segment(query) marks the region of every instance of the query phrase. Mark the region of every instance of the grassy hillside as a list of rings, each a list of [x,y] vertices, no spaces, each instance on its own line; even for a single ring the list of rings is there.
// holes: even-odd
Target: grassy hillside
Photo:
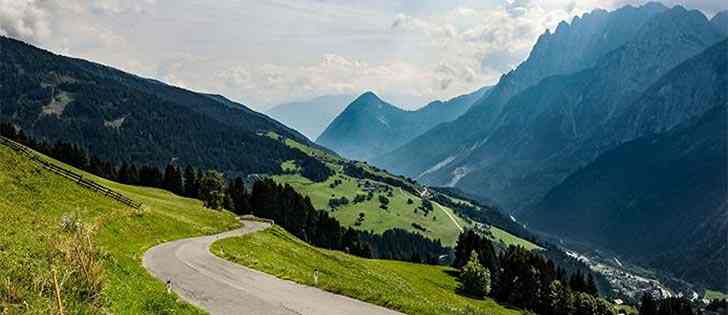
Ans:
[[[175,295],[167,294],[164,285],[146,272],[141,265],[142,254],[150,247],[169,240],[214,233],[230,229],[239,224],[229,213],[205,210],[199,201],[178,197],[162,190],[122,185],[85,174],[86,178],[95,180],[145,204],[145,212],[133,210],[93,192],[84,189],[70,181],[47,171],[0,145],[0,208],[0,313],[48,314],[57,312],[56,308],[51,269],[57,270],[65,314],[90,313],[139,314],[196,314],[202,312],[194,307],[177,303]],[[77,228],[75,217],[83,224],[83,228]]]
[[[310,197],[315,208],[327,210],[345,226],[352,226],[357,229],[380,233],[393,228],[399,228],[414,232],[418,232],[432,239],[440,239],[445,246],[454,246],[461,229],[472,228],[475,224],[470,220],[461,216],[451,208],[433,202],[432,211],[414,210],[422,206],[422,198],[403,189],[376,180],[355,178],[344,174],[344,164],[353,163],[367,172],[376,176],[397,181],[418,191],[424,190],[424,188],[362,162],[352,162],[326,151],[304,145],[296,141],[269,133],[269,137],[281,140],[287,145],[325,162],[335,173],[327,181],[319,183],[313,182],[295,173],[300,169],[293,160],[282,163],[282,168],[293,172],[288,175],[273,176],[276,181],[289,184],[299,192]],[[531,250],[539,246],[496,227],[490,227],[489,238],[506,245],[521,245]],[[333,208],[329,204],[329,199],[346,197],[350,203]],[[357,203],[353,202],[357,195],[368,196],[370,190],[373,197]],[[386,197],[389,201],[386,210],[380,207],[379,196]],[[450,196],[446,197],[457,203],[470,203]],[[361,213],[364,213],[364,220],[359,219]]]
[[[484,314],[493,315],[520,314],[519,311],[508,309],[489,299],[481,300],[469,298],[456,293],[458,283],[454,275],[455,270],[448,267],[423,265],[392,261],[362,259],[339,252],[319,249],[311,246],[297,239],[280,228],[275,227],[268,230],[241,237],[222,240],[213,244],[212,252],[226,259],[283,278],[307,285],[315,286],[312,276],[314,268],[320,271],[319,288],[411,314]]]
[[[380,188],[374,192],[372,199],[356,204],[351,202],[347,205],[338,207],[331,212],[344,226],[353,226],[358,229],[372,231],[379,233],[396,227],[412,231],[418,231],[431,239],[440,239],[444,245],[453,246],[460,232],[458,225],[462,227],[468,227],[472,225],[464,219],[454,215],[451,209],[435,207],[433,211],[426,215],[421,211],[413,211],[423,203],[420,198],[402,190],[385,184],[376,183]],[[344,197],[353,201],[356,195],[365,195],[369,194],[357,185],[368,180],[361,180],[338,173],[322,183],[314,183],[298,175],[287,175],[274,177],[278,181],[288,183],[301,193],[310,197],[314,206],[318,209],[331,209],[328,204],[330,199]],[[380,209],[379,195],[389,199],[388,209]],[[355,225],[360,213],[365,213],[364,219],[360,225]],[[442,211],[447,211],[456,219],[457,225]],[[338,179],[341,183],[333,188],[330,186]],[[425,229],[425,231],[415,228],[412,223],[417,224]],[[408,200],[412,200],[412,204],[408,204]]]

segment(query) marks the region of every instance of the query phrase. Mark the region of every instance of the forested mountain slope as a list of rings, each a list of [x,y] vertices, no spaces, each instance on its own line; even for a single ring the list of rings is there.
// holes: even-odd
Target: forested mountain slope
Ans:
[[[696,123],[665,134],[645,137],[625,144],[599,157],[596,161],[572,175],[551,191],[527,218],[530,227],[604,247],[682,278],[718,289],[726,289],[727,278],[724,271],[728,266],[728,252],[725,236],[728,231],[726,200],[726,176],[728,161],[726,155],[727,129],[726,102],[706,113]]]
[[[0,45],[0,120],[9,122],[35,138],[53,142],[61,139],[85,147],[102,159],[163,165],[174,159],[203,168],[213,168],[229,172],[250,173],[275,173],[280,171],[280,162],[287,160],[304,160],[310,158],[299,151],[291,149],[260,134],[271,131],[311,144],[305,137],[270,118],[220,96],[197,93],[122,72],[102,65],[56,55],[12,39],[1,37]]]

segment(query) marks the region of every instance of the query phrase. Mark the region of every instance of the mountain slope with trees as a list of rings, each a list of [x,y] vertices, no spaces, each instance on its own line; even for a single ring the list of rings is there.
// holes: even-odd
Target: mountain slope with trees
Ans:
[[[728,39],[671,71],[637,100],[643,110],[619,120],[619,125],[631,125],[639,121],[638,138],[610,150],[551,190],[539,204],[528,212],[525,218],[533,228],[574,239],[584,240],[613,250],[683,278],[723,290],[728,281],[719,270],[725,270],[728,256],[724,241],[728,227],[725,223],[726,207],[726,143],[728,91]],[[692,118],[674,119],[675,115],[683,115],[692,112]],[[672,126],[674,121],[685,120],[679,126]]]
[[[99,157],[116,163],[129,162],[162,166],[174,160],[204,168],[213,168],[232,173],[279,173],[281,161],[294,160],[304,162],[311,158],[299,151],[292,149],[260,134],[271,131],[313,145],[302,135],[265,116],[220,96],[197,93],[164,84],[160,82],[142,78],[87,61],[60,56],[3,36],[0,40],[0,119],[11,123],[17,128],[39,140],[52,143],[61,140],[81,146]]]

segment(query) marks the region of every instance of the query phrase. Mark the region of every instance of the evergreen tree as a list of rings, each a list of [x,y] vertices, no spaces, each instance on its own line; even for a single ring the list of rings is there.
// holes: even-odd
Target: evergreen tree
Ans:
[[[639,308],[639,314],[642,315],[658,315],[658,312],[657,303],[651,294],[647,293],[646,293],[642,296]]]
[[[569,315],[575,313],[574,298],[571,292],[559,281],[555,280],[550,284],[547,302],[548,302],[548,310],[543,314],[546,315],[550,314],[555,315]]]
[[[197,174],[196,170],[192,166],[188,165],[184,171],[184,192],[186,197],[194,198],[198,198],[199,194],[199,188]]]
[[[129,165],[125,162],[123,162],[117,173],[118,173],[118,181],[121,183],[126,184],[130,184],[129,173]]]
[[[205,207],[213,209],[220,210],[223,208],[225,201],[225,180],[222,173],[215,171],[208,171],[200,178],[200,198],[204,203]]]
[[[163,188],[168,190],[178,195],[183,195],[184,189],[182,175],[174,164],[171,163],[167,165],[165,170],[163,184]]]
[[[593,276],[591,273],[588,273],[587,282],[586,280],[585,289],[585,293],[589,294],[593,296],[599,296],[599,292]]]
[[[462,283],[462,290],[467,293],[478,298],[482,298],[489,294],[491,289],[491,276],[489,270],[482,265],[481,265],[478,253],[474,250],[473,250],[468,261],[463,268],[460,274],[460,276]]]
[[[140,180],[139,179],[139,173],[136,165],[132,163],[129,167],[128,172],[128,184],[133,185],[138,185]]]
[[[472,230],[468,230],[460,234],[455,249],[455,259],[452,265],[455,268],[460,269],[466,264],[470,257],[470,253],[474,250],[478,253],[481,264],[490,270],[497,270],[497,259],[494,247],[488,239],[481,236]]]

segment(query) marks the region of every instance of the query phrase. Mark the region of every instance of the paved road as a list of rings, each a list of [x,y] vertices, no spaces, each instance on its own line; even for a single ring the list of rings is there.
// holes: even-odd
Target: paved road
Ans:
[[[212,243],[219,239],[243,235],[269,228],[268,224],[248,221],[244,221],[244,228],[216,235],[186,239],[165,243],[152,248],[145,253],[142,264],[150,273],[163,282],[171,281],[173,290],[183,299],[206,310],[212,314],[280,315],[285,314],[341,314],[352,315],[401,314],[385,308],[280,279],[227,261],[211,254],[209,248]]]

